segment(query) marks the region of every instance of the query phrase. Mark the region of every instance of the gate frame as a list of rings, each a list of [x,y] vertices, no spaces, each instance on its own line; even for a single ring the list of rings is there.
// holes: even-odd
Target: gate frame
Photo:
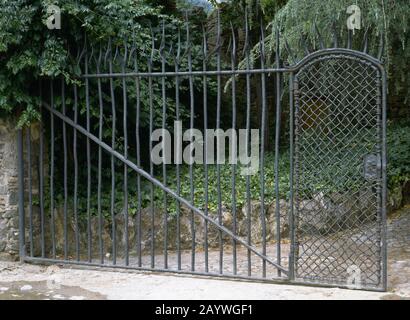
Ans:
[[[386,146],[387,75],[381,61],[365,53],[351,49],[337,48],[319,50],[308,54],[300,61],[289,67],[255,70],[246,70],[226,71],[225,74],[246,74],[250,72],[264,74],[272,73],[276,74],[289,73],[290,115],[290,156],[291,162],[290,177],[290,208],[289,217],[291,248],[290,246],[288,277],[273,279],[252,277],[252,280],[256,281],[325,287],[337,287],[344,288],[348,286],[295,280],[295,250],[294,205],[294,191],[293,187],[294,167],[293,163],[294,145],[294,100],[299,91],[294,81],[296,73],[309,62],[319,57],[328,55],[341,54],[360,58],[367,61],[378,69],[382,78],[381,84],[382,96],[381,104],[382,108],[382,164],[381,168],[382,174],[381,242],[382,260],[382,284],[381,288],[365,288],[361,290],[378,291],[387,291],[387,254],[386,231],[386,201],[387,197],[386,174],[387,165]],[[249,278],[236,275],[194,272],[186,271],[155,268],[154,270],[148,268],[110,265],[95,263],[33,257],[27,256],[25,243],[24,174],[23,130],[18,129],[18,153],[19,209],[19,217],[20,261],[25,262],[59,263],[110,268],[141,270],[198,275],[202,276],[251,280]],[[43,104],[45,108],[63,121],[110,153],[140,175],[149,180],[175,199],[186,205],[202,218],[215,225],[217,229],[231,237],[238,242],[242,241],[228,229],[214,221],[193,205],[157,180],[133,163],[94,136],[89,132],[61,113],[47,105]],[[266,261],[277,267],[278,265],[257,251],[253,252]],[[123,77],[124,74],[99,75],[101,77]],[[213,75],[214,71],[203,71],[199,73]],[[129,77],[139,76],[139,73],[128,73]],[[95,76],[86,74],[84,78],[92,78]],[[166,76],[166,73],[159,73],[158,76]],[[193,75],[195,71],[185,73]],[[224,71],[219,71],[218,75],[222,75]]]
[[[387,116],[387,73],[381,61],[364,52],[342,48],[327,48],[313,52],[306,56],[292,67],[289,68],[290,74],[290,93],[291,97],[290,102],[290,112],[291,118],[290,122],[291,143],[290,152],[291,174],[290,172],[291,182],[291,217],[292,221],[291,236],[291,254],[289,258],[290,274],[290,280],[295,279],[295,245],[294,208],[294,192],[293,188],[294,170],[294,118],[295,112],[294,103],[295,97],[298,98],[299,90],[297,83],[295,85],[295,78],[297,73],[305,66],[318,58],[330,55],[341,55],[348,56],[353,58],[357,57],[367,62],[371,65],[377,68],[381,76],[381,83],[379,88],[381,91],[381,130],[382,134],[381,149],[381,183],[382,187],[381,194],[381,242],[380,246],[381,254],[381,288],[364,288],[361,290],[378,291],[385,292],[387,289],[387,215],[386,207],[387,199],[387,140],[386,136]],[[312,285],[318,285],[317,283],[311,282]],[[342,286],[351,289],[349,286]]]

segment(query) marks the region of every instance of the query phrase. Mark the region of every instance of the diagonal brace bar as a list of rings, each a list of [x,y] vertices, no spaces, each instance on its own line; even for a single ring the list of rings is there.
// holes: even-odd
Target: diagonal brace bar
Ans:
[[[114,156],[136,172],[167,193],[177,200],[185,205],[195,213],[238,242],[262,259],[280,270],[286,275],[288,274],[288,270],[261,253],[254,247],[247,244],[247,242],[235,235],[228,229],[217,222],[208,216],[207,216],[200,210],[194,206],[192,204],[164,185],[145,171],[139,167],[109,146],[100,140],[81,126],[75,123],[69,118],[58,111],[52,108],[47,103],[43,103],[44,107],[67,124],[71,126]]]

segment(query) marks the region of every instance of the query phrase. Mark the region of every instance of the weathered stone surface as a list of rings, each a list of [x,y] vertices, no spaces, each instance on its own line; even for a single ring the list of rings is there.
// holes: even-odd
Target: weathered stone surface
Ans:
[[[350,228],[358,227],[359,225],[368,223],[376,220],[377,216],[377,194],[370,188],[364,188],[354,192],[339,193],[335,192],[324,195],[323,193],[316,194],[312,199],[300,201],[296,211],[296,216],[298,223],[298,227],[300,234],[321,234],[323,235],[340,231]]]
[[[18,204],[19,197],[18,192],[18,174],[17,141],[16,121],[10,118],[6,119],[1,118],[0,121],[0,207],[0,259],[10,259],[15,260],[18,255],[19,246],[18,241],[19,237]],[[39,134],[32,136],[32,157],[38,157],[38,144]],[[33,185],[37,185],[37,174],[33,174]],[[33,172],[37,172],[37,168],[36,163],[32,163],[32,168]],[[25,148],[23,152],[28,152]],[[26,189],[26,195],[29,193]],[[37,123],[36,127],[39,128]],[[26,168],[28,167],[26,163]]]
[[[209,248],[219,247],[221,234],[225,245],[233,240],[210,222],[208,224],[208,233],[205,232],[205,220],[194,213],[188,208],[181,206],[179,222],[180,238],[180,250],[191,250],[194,237],[196,247],[203,247],[206,236]],[[143,254],[150,253],[152,244],[152,230],[154,236],[155,252],[163,252],[166,232],[163,210],[157,208],[153,210],[154,217],[153,221],[151,208],[143,208],[141,214],[141,248]],[[118,258],[124,257],[127,242],[130,254],[135,254],[138,242],[138,220],[136,216],[129,215],[128,222],[128,237],[126,237],[126,224],[124,211],[115,215],[116,252]],[[55,246],[57,255],[64,253],[65,230],[64,225],[64,209],[60,207],[54,211],[54,232],[56,241]],[[251,240],[253,245],[261,244],[263,237],[260,215],[260,202],[251,202]],[[110,218],[103,218],[101,231],[103,248],[102,252],[105,257],[112,257],[113,247],[113,225]],[[34,207],[32,216],[33,234],[33,253],[36,257],[41,254],[41,237],[40,214],[38,207]],[[174,213],[170,213],[167,222],[167,250],[176,250],[178,238],[177,227],[177,217]],[[265,206],[266,224],[266,241],[275,240],[276,230],[275,203]],[[76,241],[75,233],[76,227],[74,222],[72,208],[67,209],[67,245],[70,257],[75,253]],[[90,219],[91,242],[93,258],[98,258],[100,251],[99,218],[94,216]],[[236,213],[237,235],[243,239],[247,239],[247,220],[246,209],[244,208]],[[88,245],[87,221],[83,219],[79,224],[80,235],[79,239],[80,255],[84,257],[87,253]],[[282,199],[280,203],[281,217],[281,234],[282,238],[288,237],[289,229],[287,216],[288,204]],[[46,256],[51,255],[52,243],[50,218],[46,217],[44,233]],[[224,206],[221,211],[222,225],[229,230],[233,232],[234,215]],[[218,223],[219,217],[217,212],[209,212],[209,217]],[[26,247],[31,248],[28,225],[27,224],[26,237]],[[26,209],[26,223],[31,220]],[[192,231],[192,217],[194,217],[194,222]]]
[[[17,185],[15,179],[17,175],[17,156],[15,144],[16,144],[16,137],[15,124],[11,121],[0,119],[0,136],[1,140],[0,151],[0,251],[3,258],[12,256],[18,254],[18,232],[15,236],[16,231],[18,231],[17,206],[18,201],[17,190]]]
[[[363,190],[352,195],[335,193],[329,195],[317,194],[310,200],[299,201],[300,210],[293,211],[298,214],[298,229],[301,234],[325,234],[340,231],[360,222],[366,223],[375,219],[375,210],[371,205],[374,201],[374,195],[372,191]],[[263,240],[263,228],[260,201],[251,201],[249,215],[247,205],[243,206],[235,215],[226,207],[222,207],[221,216],[223,226],[233,232],[234,228],[234,218],[236,215],[236,235],[246,241],[248,234],[248,221],[250,228],[250,236],[252,245],[260,245]],[[217,248],[220,244],[220,230],[209,222],[207,234],[205,231],[205,220],[196,214],[192,214],[189,208],[181,206],[180,215],[180,250],[190,250],[193,242],[192,223],[192,217],[194,217],[195,244],[196,248],[202,248],[206,235],[209,248]],[[148,208],[143,208],[141,214],[141,244],[142,254],[150,254],[153,239],[156,254],[163,252],[166,232],[163,209],[156,208],[152,211]],[[264,210],[267,242],[277,240],[278,222],[281,240],[289,238],[289,202],[281,199],[279,203],[279,223],[276,217],[276,201],[265,205]],[[127,242],[131,256],[136,253],[138,234],[138,220],[136,216],[129,215],[128,222],[128,238],[125,231],[126,225],[124,212],[118,212],[115,217],[115,226],[117,258],[123,258]],[[102,239],[103,247],[102,254],[108,258],[112,257],[113,247],[113,224],[110,217],[105,217],[102,222]],[[60,207],[54,211],[56,248],[58,254],[63,253],[64,245],[64,209]],[[168,217],[167,224],[167,248],[171,251],[177,249],[177,218],[175,213],[171,212]],[[92,251],[94,259],[98,259],[100,251],[99,218],[93,215],[90,222]],[[76,227],[74,222],[72,208],[68,207],[67,217],[67,244],[70,258],[75,252],[75,233]],[[33,207],[33,240],[34,254],[38,256],[41,252],[40,241],[41,235],[39,208]],[[80,232],[79,241],[80,253],[83,258],[87,255],[88,244],[87,223],[86,219],[80,219],[79,228]],[[46,212],[45,233],[45,244],[46,256],[51,254],[51,233],[50,220]],[[209,217],[218,223],[219,217],[217,212],[208,212]],[[228,245],[233,239],[222,232],[222,240]],[[14,231],[0,226],[0,234],[5,228],[9,233],[9,239]],[[27,249],[30,245],[27,229],[26,234]],[[18,245],[13,241],[7,241],[13,245]],[[27,224],[30,218],[26,216]]]

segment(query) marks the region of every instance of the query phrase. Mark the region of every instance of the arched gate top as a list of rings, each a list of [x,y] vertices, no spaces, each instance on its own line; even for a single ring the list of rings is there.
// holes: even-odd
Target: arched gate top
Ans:
[[[316,51],[306,56],[301,60],[288,69],[293,72],[298,72],[305,67],[318,60],[325,59],[331,59],[338,55],[342,56],[349,59],[359,59],[368,63],[374,67],[378,68],[378,70],[384,75],[385,70],[383,65],[381,61],[374,57],[366,53],[349,49],[341,48],[329,48]]]

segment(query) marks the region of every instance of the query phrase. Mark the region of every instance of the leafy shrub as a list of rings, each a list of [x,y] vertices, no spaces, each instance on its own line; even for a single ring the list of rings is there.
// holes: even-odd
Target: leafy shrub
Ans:
[[[113,38],[113,46],[122,45],[135,46],[140,66],[146,66],[151,54],[152,33],[154,33],[156,45],[153,64],[156,66],[161,65],[161,58],[158,50],[161,31],[159,26],[163,23],[175,26],[167,34],[167,40],[175,41],[177,34],[175,28],[180,27],[184,35],[184,17],[178,12],[164,12],[163,7],[149,0],[69,0],[58,2],[61,12],[62,26],[61,30],[49,30],[45,22],[48,17],[47,7],[56,2],[51,0],[10,0],[0,2],[0,116],[9,116],[16,113],[20,115],[20,126],[39,120],[39,78],[64,78],[67,84],[71,84],[80,72],[77,64],[76,59],[84,44],[86,34],[88,43],[96,48],[107,44],[109,38]],[[160,88],[154,87],[154,105],[160,111],[161,92]],[[195,57],[200,49],[201,39],[193,39],[192,50]],[[92,117],[98,115],[98,102],[90,100]],[[55,96],[56,108],[61,104],[60,96]],[[147,101],[142,101],[142,110],[147,111]],[[90,96],[97,97],[94,86]],[[194,19],[201,21],[202,17],[199,13]],[[167,79],[167,87],[173,87],[171,81]],[[174,67],[167,62],[167,68]],[[116,81],[115,88],[120,85]],[[165,6],[167,1],[161,1]],[[194,58],[194,64],[199,62]],[[83,97],[80,91],[79,98]]]
[[[393,188],[410,180],[410,123],[404,123],[400,124],[389,123],[387,134],[388,158],[388,183],[390,188]]]

